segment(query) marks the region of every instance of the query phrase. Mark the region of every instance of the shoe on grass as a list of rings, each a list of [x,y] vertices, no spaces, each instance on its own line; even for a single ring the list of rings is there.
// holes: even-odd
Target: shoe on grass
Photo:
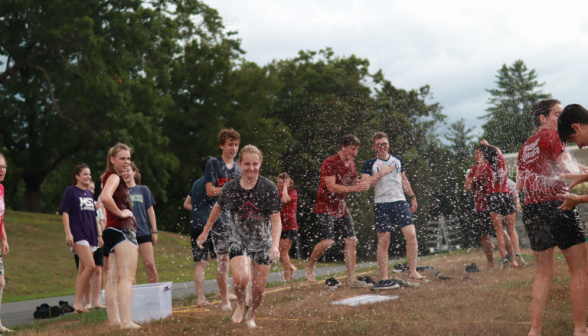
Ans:
[[[71,306],[69,305],[68,301],[59,301],[59,305],[62,309],[64,313],[74,312],[72,311],[76,310]]]
[[[505,258],[502,260],[501,265],[501,270],[503,270],[510,261],[510,256],[507,254]]]
[[[481,272],[477,267],[475,263],[470,264],[472,265],[466,266],[465,272],[468,273],[477,273]]]
[[[399,286],[404,287],[414,288],[419,287],[420,284],[418,283],[412,282],[402,278],[395,278],[392,280],[395,280],[398,284]]]
[[[366,275],[367,276],[361,276],[356,279],[359,281],[363,281],[369,284],[376,284],[376,282],[370,277]]]
[[[382,290],[390,290],[399,288],[400,286],[396,280],[380,280],[377,284],[373,285],[370,289],[374,292]]]
[[[359,280],[357,281],[352,281],[350,284],[350,288],[367,288],[373,286],[364,281],[359,281]]]
[[[523,257],[520,253],[516,253],[515,256],[515,257],[519,257],[521,262],[523,266],[526,266],[526,263]]]
[[[401,273],[409,271],[409,269],[408,264],[395,264],[393,270],[391,270],[395,273]]]
[[[330,278],[328,278],[325,282],[325,286],[329,287],[338,286],[340,284],[339,281],[332,277]]]
[[[34,318],[37,319],[44,319],[57,317],[63,315],[63,311],[61,307],[55,306],[51,307],[46,303],[44,303],[39,306],[36,309],[34,313]]]

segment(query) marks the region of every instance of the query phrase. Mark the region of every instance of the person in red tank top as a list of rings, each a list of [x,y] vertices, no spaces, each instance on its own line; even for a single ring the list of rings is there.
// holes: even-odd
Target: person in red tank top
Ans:
[[[563,179],[557,177],[563,173],[574,171],[585,171],[587,168],[573,162],[564,141],[579,140],[569,135],[563,134],[566,128],[574,124],[562,112],[563,108],[559,100],[549,99],[536,103],[531,115],[537,132],[526,141],[519,152],[518,161],[517,188],[526,194],[523,211],[523,222],[529,238],[537,266],[537,273],[532,288],[531,311],[531,329],[528,335],[541,335],[541,324],[551,282],[554,276],[555,260],[555,246],[559,247],[568,264],[571,274],[570,293],[575,326],[574,335],[587,335],[586,318],[588,299],[588,263],[587,259],[588,249],[584,232],[576,209],[563,202],[564,196],[568,194],[568,188]]]
[[[284,267],[284,277],[283,281],[288,281],[292,280],[297,269],[291,262],[289,256],[289,252],[294,241],[297,241],[298,237],[298,227],[296,219],[298,195],[296,190],[292,189],[294,183],[287,173],[280,173],[277,178],[277,185],[283,208],[281,212],[282,230],[280,242],[280,257]]]
[[[109,263],[108,281],[105,290],[109,324],[118,326],[122,329],[135,328],[141,327],[131,321],[131,310],[132,286],[135,280],[138,257],[138,244],[136,238],[136,223],[132,210],[132,205],[129,191],[121,176],[128,168],[130,164],[131,150],[127,145],[120,143],[110,149],[107,161],[107,171],[103,178],[103,189],[100,197],[107,213],[107,226],[103,232],[104,250],[110,254]],[[120,313],[120,320],[117,314],[117,309]]]
[[[9,253],[9,249],[6,232],[3,224],[3,220],[5,211],[4,192],[4,188],[2,184],[0,184],[0,228],[2,243],[2,249],[0,255],[0,303],[2,298],[2,293],[5,286],[4,269],[3,261],[2,256]],[[7,172],[7,164],[6,160],[2,154],[0,154],[0,182],[3,182]],[[0,333],[8,332],[12,332],[14,331],[4,327],[0,322]]]

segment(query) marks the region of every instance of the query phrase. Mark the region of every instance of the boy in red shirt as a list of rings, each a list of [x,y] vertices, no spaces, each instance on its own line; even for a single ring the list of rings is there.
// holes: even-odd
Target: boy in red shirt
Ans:
[[[314,265],[334,243],[334,229],[340,231],[345,243],[345,249],[344,253],[348,276],[346,284],[350,285],[355,279],[356,250],[357,240],[351,216],[345,202],[345,194],[353,192],[362,192],[371,188],[368,183],[359,181],[354,160],[359,150],[360,140],[354,135],[344,135],[340,141],[341,149],[339,153],[326,159],[321,166],[321,175],[318,195],[315,210],[318,216],[319,224],[321,228],[321,241],[315,247],[305,268],[306,278],[311,282],[315,282],[314,271]]]

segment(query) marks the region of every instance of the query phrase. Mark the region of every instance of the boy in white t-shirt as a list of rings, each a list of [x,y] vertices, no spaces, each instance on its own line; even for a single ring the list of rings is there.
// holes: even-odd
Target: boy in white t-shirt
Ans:
[[[374,228],[378,236],[377,260],[382,280],[388,280],[388,251],[390,240],[390,233],[399,227],[407,241],[407,256],[411,278],[421,280],[425,278],[417,272],[418,244],[412,215],[416,210],[418,205],[413,191],[405,174],[402,158],[389,154],[389,142],[387,134],[383,132],[377,132],[373,137],[373,148],[377,153],[377,157],[367,161],[363,167],[361,181],[366,181],[371,185],[375,185]],[[411,201],[411,207],[406,200],[405,193]]]

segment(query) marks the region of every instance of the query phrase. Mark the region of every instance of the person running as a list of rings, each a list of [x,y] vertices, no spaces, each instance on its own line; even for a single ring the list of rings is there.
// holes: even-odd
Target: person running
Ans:
[[[298,240],[298,227],[296,218],[298,197],[297,191],[293,189],[294,183],[293,181],[287,173],[280,173],[277,178],[277,186],[279,191],[279,195],[282,202],[283,209],[281,212],[282,231],[280,239],[280,258],[284,267],[284,277],[283,281],[288,281],[292,280],[297,269],[291,262],[289,255],[289,252],[293,243]]]
[[[139,245],[139,249],[145,269],[147,273],[149,283],[158,283],[158,274],[155,264],[153,247],[157,244],[158,237],[157,232],[156,218],[154,208],[155,202],[152,194],[150,190],[147,186],[141,184],[141,174],[135,163],[131,162],[127,171],[121,175],[128,189],[131,196],[131,200],[133,207],[133,211],[137,224],[137,241]]]
[[[208,237],[206,241],[202,244],[203,248],[199,248],[197,242],[198,238],[202,233],[214,205],[213,200],[207,195],[204,177],[200,177],[193,185],[191,190],[184,203],[184,208],[191,211],[190,229],[193,259],[197,264],[194,274],[194,279],[197,296],[197,305],[200,307],[211,304],[205,299],[204,284],[204,277],[206,268],[208,261],[208,254],[211,253],[211,258],[216,258],[211,237]],[[205,156],[200,162],[201,169],[205,172],[205,167],[211,156]]]
[[[87,188],[91,182],[91,173],[89,168],[85,163],[80,163],[75,168],[73,173],[74,177],[74,184],[65,190],[62,202],[60,208],[62,215],[63,223],[66,236],[66,243],[79,258],[80,266],[80,272],[77,278],[75,287],[76,293],[76,298],[73,307],[76,313],[84,313],[89,311],[83,305],[83,298],[93,273],[101,266],[96,266],[94,258],[94,253],[98,247],[103,245],[102,237],[98,236],[96,217],[96,212],[92,192]],[[94,302],[98,305],[98,299]]]
[[[103,268],[103,248],[99,246],[93,254],[94,262],[96,266],[91,277],[91,281],[87,283],[86,288],[84,291],[84,297],[86,301],[85,309],[104,309],[106,307],[99,303],[99,298],[101,287],[101,282],[102,274],[107,272],[102,272]],[[102,236],[102,228],[99,221],[101,210],[96,206],[96,202],[94,202],[96,209],[96,223],[98,236]],[[75,263],[78,270],[78,279],[85,269],[84,263],[80,265],[78,255],[74,254]],[[95,190],[95,183],[91,181],[87,188],[94,196]]]
[[[353,192],[362,192],[371,188],[368,183],[359,181],[354,160],[359,150],[360,140],[354,135],[344,135],[340,140],[341,150],[336,154],[328,158],[322,163],[319,190],[315,210],[317,214],[321,233],[321,240],[314,248],[305,269],[306,278],[311,282],[315,282],[314,269],[315,264],[334,243],[335,236],[334,231],[339,230],[345,243],[344,257],[347,269],[347,285],[351,285],[355,280],[356,248],[357,240],[352,218],[345,202],[345,194]]]
[[[140,326],[131,321],[131,309],[132,287],[135,280],[138,256],[138,243],[136,237],[137,225],[133,213],[130,193],[121,176],[128,169],[131,159],[131,148],[125,144],[119,143],[109,150],[107,161],[107,170],[102,180],[104,187],[100,197],[106,209],[107,225],[103,232],[104,246],[109,255],[109,262],[108,281],[106,285],[105,292],[109,324],[113,326],[118,326],[122,329],[133,328],[140,328]]]
[[[5,281],[3,259],[3,255],[7,255],[9,252],[9,247],[6,232],[4,227],[3,222],[5,211],[5,199],[4,188],[1,182],[3,182],[6,176],[8,166],[5,157],[0,153],[0,235],[1,233],[0,239],[2,239],[2,248],[0,252],[0,303],[1,303],[3,291],[5,286]],[[0,321],[0,333],[8,332],[12,332],[14,331],[3,326]]]
[[[491,146],[484,140],[482,140],[479,147],[484,159],[484,163],[479,165],[474,173],[474,180],[479,181],[486,184],[487,198],[488,207],[493,226],[496,233],[496,238],[499,250],[502,260],[502,269],[507,263],[511,262],[514,267],[518,267],[518,263],[514,257],[516,252],[513,246],[515,239],[518,246],[518,237],[515,226],[516,212],[512,195],[507,183],[507,169],[506,164],[501,152],[497,147]],[[503,220],[506,219],[507,230],[510,235],[511,241],[510,245],[506,244],[506,237],[503,227]]]
[[[222,155],[218,157],[213,157],[208,161],[205,169],[204,180],[208,196],[216,203],[223,187],[226,183],[238,177],[241,173],[241,167],[237,164],[237,160],[236,156],[238,152],[240,139],[239,133],[232,129],[222,129],[219,134],[219,146],[222,151]],[[223,300],[222,308],[226,310],[231,310],[230,299],[237,299],[229,291],[229,269],[230,265],[229,252],[230,245],[229,240],[230,235],[229,230],[229,212],[225,211],[218,219],[212,229],[211,233],[214,249],[217,256],[217,280],[219,288],[219,294]]]
[[[212,226],[225,210],[230,212],[230,256],[233,281],[238,303],[232,318],[232,323],[240,323],[243,318],[246,300],[246,294],[251,272],[251,293],[252,299],[246,317],[246,323],[248,327],[256,327],[254,319],[257,311],[262,303],[271,263],[279,258],[279,243],[281,231],[281,224],[280,213],[282,206],[278,190],[275,184],[266,178],[259,175],[259,171],[262,164],[262,153],[258,148],[252,145],[247,145],[239,152],[239,164],[243,172],[241,176],[227,183],[223,188],[219,199],[213,209],[207,223],[198,239],[198,245],[202,247]]]
[[[374,212],[374,228],[378,238],[377,257],[381,280],[388,280],[388,257],[391,232],[400,229],[406,239],[406,251],[409,267],[410,277],[416,280],[421,280],[425,278],[417,272],[418,244],[412,214],[416,211],[418,206],[415,195],[406,176],[402,157],[389,154],[389,140],[387,134],[383,132],[376,132],[373,137],[373,149],[377,152],[377,157],[366,162],[363,167],[361,180],[375,187]],[[411,201],[411,205],[407,204],[405,193]]]
[[[583,145],[580,134],[575,134],[568,129],[579,122],[573,116],[580,108],[570,108],[567,114],[563,116],[561,102],[552,98],[536,103],[532,111],[532,121],[538,131],[526,141],[519,151],[517,183],[520,192],[526,192],[523,210],[523,222],[528,235],[537,266],[537,273],[532,288],[531,311],[531,327],[529,335],[540,335],[542,319],[546,304],[550,285],[554,276],[555,260],[555,246],[559,247],[565,258],[571,273],[571,283],[570,287],[572,308],[575,326],[574,335],[588,335],[586,320],[588,297],[588,264],[587,259],[588,249],[584,232],[576,208],[565,206],[563,197],[569,190],[564,181],[557,177],[563,173],[572,171],[586,170],[586,167],[572,163],[565,141],[578,141],[579,146]]]

